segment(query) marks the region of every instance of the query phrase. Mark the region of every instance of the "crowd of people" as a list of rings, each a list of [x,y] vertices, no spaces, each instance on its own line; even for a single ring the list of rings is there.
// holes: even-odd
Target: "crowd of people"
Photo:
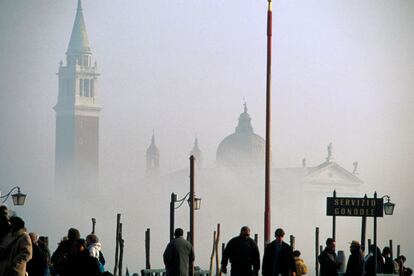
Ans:
[[[0,208],[0,276],[86,276],[113,275],[105,270],[105,260],[98,237],[94,233],[87,235],[84,240],[77,229],[70,228],[67,235],[62,239],[54,253],[49,253],[47,237],[40,237],[34,232],[27,233],[24,221],[16,216],[9,217],[7,207],[3,205]],[[262,263],[260,261],[260,254],[256,242],[250,238],[250,228],[245,226],[240,229],[240,234],[229,241],[224,249],[220,269],[222,273],[227,273],[227,264],[231,262],[231,275],[242,276],[258,276],[260,268],[263,276],[300,276],[308,273],[308,269],[298,250],[293,250],[291,246],[283,241],[285,233],[283,229],[279,228],[275,230],[275,239],[265,247]],[[393,260],[391,256],[392,252],[388,246],[381,250],[373,245],[369,246],[368,254],[365,254],[359,242],[353,240],[350,245],[350,254],[346,267],[345,276],[369,276],[379,274],[396,274],[401,276],[412,275],[412,270],[405,266],[406,257],[402,255]],[[183,238],[183,229],[177,228],[174,234],[175,238],[166,246],[163,256],[167,276],[182,276],[193,275],[194,260],[195,258],[192,244]],[[336,276],[342,265],[341,261],[337,258],[334,239],[328,238],[324,249],[318,257],[320,268],[320,276]]]
[[[260,255],[258,247],[255,241],[250,238],[250,228],[246,226],[243,226],[240,231],[240,235],[231,239],[227,244],[224,250],[221,265],[221,270],[223,273],[227,273],[227,265],[230,260],[231,266],[230,274],[243,276],[258,275],[261,267],[263,276],[272,276],[276,275],[289,276],[300,276],[305,274],[309,271],[304,261],[300,257],[300,252],[292,250],[291,246],[283,241],[285,233],[283,229],[279,228],[275,230],[275,240],[268,244],[265,249],[263,257],[262,264],[260,262]]]
[[[350,255],[347,261],[345,275],[348,276],[373,276],[379,274],[392,274],[404,276],[412,275],[412,270],[404,265],[406,259],[402,254],[393,260],[391,257],[391,249],[388,247],[384,247],[382,254],[379,248],[374,245],[369,246],[368,254],[365,255],[363,249],[358,241],[352,241],[350,245]],[[342,264],[337,257],[335,249],[335,240],[329,237],[326,241],[326,246],[318,258],[320,266],[320,276],[335,276],[339,275],[338,271]],[[376,252],[376,259],[375,256],[375,250]]]
[[[69,229],[67,236],[62,239],[55,252],[51,255],[48,246],[48,242],[46,237],[39,237],[36,233],[32,232],[28,233],[23,220],[16,216],[9,217],[7,207],[3,204],[0,208],[0,275],[3,276],[75,276],[87,276],[112,275],[105,271],[105,259],[102,253],[98,237],[94,234],[87,235],[86,239],[82,239],[78,230],[74,228]]]
[[[221,272],[227,274],[227,266],[230,261],[231,265],[230,275],[237,276],[258,276],[260,269],[263,276],[300,276],[308,274],[308,268],[303,259],[300,258],[301,253],[297,250],[293,250],[291,246],[283,241],[285,233],[283,229],[279,228],[275,230],[275,240],[268,244],[265,248],[263,259],[261,264],[259,250],[255,241],[250,238],[250,228],[244,225],[240,231],[239,235],[233,238],[229,241],[224,249],[221,264]],[[381,253],[375,246],[370,245],[368,254],[364,256],[364,253],[359,242],[353,240],[350,245],[350,255],[347,262],[345,276],[368,276],[380,274],[391,274],[403,276],[412,275],[412,270],[404,266],[406,259],[402,254],[392,261],[391,252],[390,247],[385,247]],[[166,276],[182,276],[193,275],[192,271],[194,259],[194,253],[191,244],[183,238],[183,230],[179,228],[175,232],[175,238],[167,246],[164,253],[164,263],[166,267]],[[318,257],[320,268],[320,276],[338,276],[343,264],[340,261],[336,254],[335,243],[335,239],[329,238],[326,241],[326,247]],[[375,260],[375,248],[377,251],[377,263]]]

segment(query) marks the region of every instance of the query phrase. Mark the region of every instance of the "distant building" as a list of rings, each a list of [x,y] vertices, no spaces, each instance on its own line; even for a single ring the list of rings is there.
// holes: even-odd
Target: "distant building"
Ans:
[[[251,118],[247,111],[247,106],[245,102],[244,107],[244,112],[240,114],[237,126],[234,133],[224,138],[218,147],[216,155],[216,162],[218,166],[230,168],[255,167],[264,167],[265,147],[265,143],[264,139],[255,133],[251,124]]]
[[[190,155],[191,157],[191,155],[195,157],[195,162],[197,166],[197,168],[202,168],[203,166],[203,156],[201,151],[199,147],[198,140],[198,138],[195,138],[193,149],[191,150]]]
[[[234,133],[227,136],[219,143],[216,154],[216,166],[212,168],[201,167],[196,163],[197,167],[202,169],[197,174],[199,185],[205,185],[209,187],[213,185],[223,186],[227,183],[240,183],[241,188],[247,184],[253,187],[259,187],[264,186],[264,165],[265,143],[264,139],[260,136],[254,133],[249,114],[245,103],[243,113],[240,114],[237,126]],[[352,172],[334,162],[332,142],[327,146],[327,158],[315,166],[308,166],[305,158],[301,161],[301,166],[288,168],[272,168],[271,175],[272,187],[272,192],[280,203],[291,200],[292,195],[314,194],[318,197],[324,197],[332,193],[335,188],[341,196],[350,195],[359,195],[359,189],[363,182],[358,176],[357,167],[358,163],[354,162]],[[168,181],[160,181],[168,183],[185,183],[188,178],[188,168],[169,173],[161,177]],[[201,153],[197,138],[194,147],[190,154],[194,155],[196,160],[201,158]],[[299,204],[310,204],[306,200]]]
[[[155,143],[155,135],[153,134],[151,139],[151,143],[146,152],[146,168],[147,174],[153,175],[154,174],[158,174],[159,172],[159,159],[160,157],[159,150]]]
[[[96,63],[92,65],[92,53],[90,48],[80,0],[78,0],[77,10],[70,40],[66,54],[66,65],[61,62],[58,73],[59,84],[58,99],[54,109],[56,113],[56,138],[55,161],[55,186],[60,191],[66,191],[73,190],[77,191],[94,190],[98,188],[99,166],[99,117],[101,108],[98,99],[97,79],[99,75]]]

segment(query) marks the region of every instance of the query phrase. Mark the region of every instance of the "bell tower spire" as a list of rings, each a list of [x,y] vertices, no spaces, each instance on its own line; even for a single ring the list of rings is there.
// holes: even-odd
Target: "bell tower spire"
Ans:
[[[202,168],[203,158],[202,153],[199,147],[198,139],[199,138],[195,137],[194,144],[193,148],[190,153],[190,156],[194,156],[196,161],[197,166],[198,168]]]
[[[71,36],[66,54],[67,56],[67,64],[74,64],[79,63],[77,64],[82,65],[86,66],[89,65],[92,52],[89,43],[85,22],[83,15],[81,0],[78,0],[78,4],[75,19],[72,30]]]
[[[99,119],[101,107],[99,105],[97,84],[99,75],[96,62],[93,66],[91,61],[92,55],[86,30],[85,20],[84,20],[81,0],[78,0],[76,14],[68,47],[66,53],[66,64],[60,62],[58,74],[59,84],[59,89],[57,103],[54,108],[56,112],[56,140],[55,163],[55,182],[59,189],[63,187],[67,191],[79,189],[87,189],[96,190],[98,182],[99,154]]]
[[[151,139],[151,143],[146,152],[146,163],[147,173],[152,174],[158,172],[159,168],[159,156],[160,158],[159,150],[155,143],[155,135],[153,132]]]

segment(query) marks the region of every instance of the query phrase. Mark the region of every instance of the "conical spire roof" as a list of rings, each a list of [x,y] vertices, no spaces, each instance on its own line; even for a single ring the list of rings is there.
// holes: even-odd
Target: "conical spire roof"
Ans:
[[[191,150],[190,155],[195,155],[193,156],[198,157],[200,154],[201,156],[201,151],[199,147],[198,140],[198,138],[195,138],[194,143],[193,149]]]
[[[78,3],[76,15],[69,44],[67,52],[68,54],[75,53],[91,53],[91,50],[89,44],[84,18],[83,16],[81,0],[78,0]]]
[[[159,150],[155,143],[155,135],[154,133],[152,134],[151,143],[147,150],[147,155],[152,155],[157,156],[159,154]]]
[[[202,153],[199,147],[198,140],[197,136],[194,141],[194,145],[192,151],[191,149],[190,155],[194,156],[198,166],[201,167],[202,167],[203,158]]]

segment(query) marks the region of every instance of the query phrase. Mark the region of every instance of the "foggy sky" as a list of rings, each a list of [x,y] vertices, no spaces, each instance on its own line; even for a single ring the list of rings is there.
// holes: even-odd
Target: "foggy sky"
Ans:
[[[140,180],[145,176],[145,155],[153,130],[161,153],[161,169],[165,173],[188,167],[188,155],[197,134],[206,167],[215,167],[215,152],[220,141],[234,130],[245,98],[255,132],[264,137],[266,37],[266,1],[253,0],[245,1],[228,0],[192,1],[137,1],[83,0],[83,10],[94,60],[98,61],[100,101],[103,107],[100,122],[100,168],[103,190],[107,195],[118,190],[126,194],[132,189],[139,191]],[[273,163],[275,167],[299,167],[304,156],[311,167],[325,161],[327,143],[333,142],[335,162],[351,171],[354,160],[359,162],[360,177],[365,183],[362,190],[371,195],[375,189],[381,195],[388,194],[397,205],[394,216],[381,219],[380,224],[384,239],[397,238],[414,259],[414,244],[406,234],[413,232],[414,225],[406,217],[414,206],[410,197],[413,192],[414,130],[414,77],[414,2],[401,0],[339,1],[275,1],[273,16],[273,88],[272,141]],[[0,0],[0,131],[0,189],[3,194],[17,184],[29,194],[27,204],[16,211],[40,232],[46,232],[45,220],[39,209],[49,205],[39,194],[48,194],[53,185],[55,129],[55,113],[52,108],[57,102],[58,82],[57,75],[59,60],[64,60],[76,11],[76,1],[30,0]],[[117,202],[104,208],[109,217],[115,217],[116,212],[137,207]],[[168,201],[170,190],[160,196],[160,201]],[[151,192],[148,186],[139,196],[145,197],[144,191]]]

